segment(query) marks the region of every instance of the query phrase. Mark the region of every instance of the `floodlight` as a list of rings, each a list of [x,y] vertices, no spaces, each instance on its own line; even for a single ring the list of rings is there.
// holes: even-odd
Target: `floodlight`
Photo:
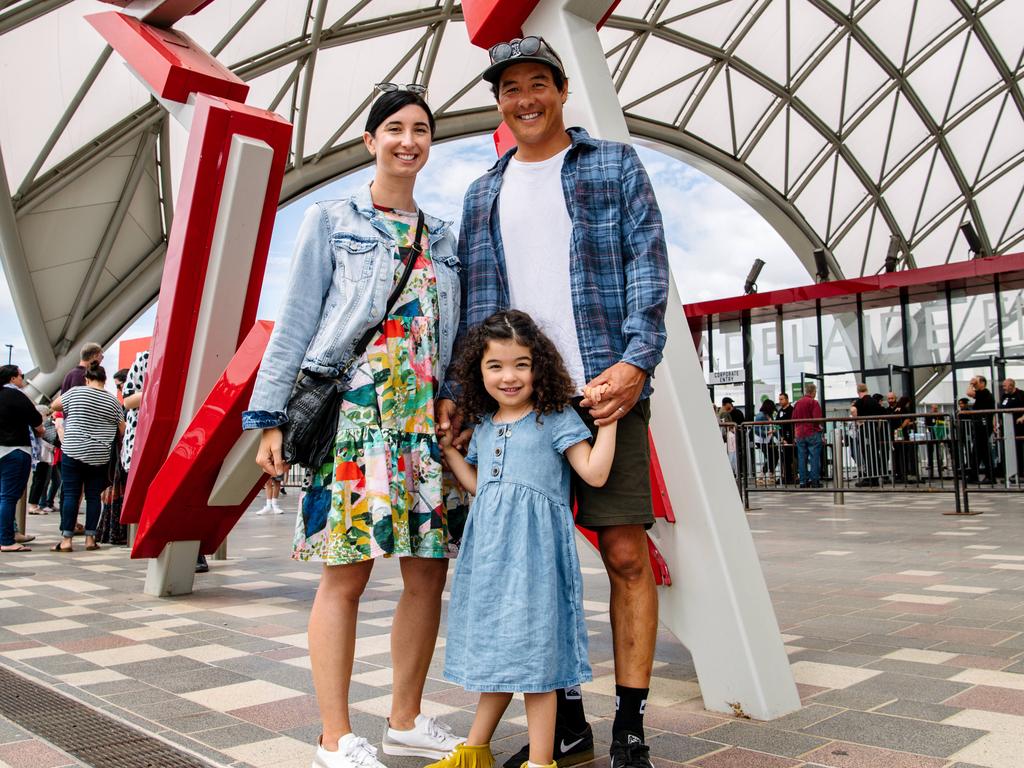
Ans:
[[[757,292],[757,287],[756,282],[765,263],[762,259],[756,257],[745,281],[744,290],[744,294],[752,294]]]
[[[959,228],[964,237],[967,242],[970,252],[976,257],[985,256],[983,245],[974,228],[972,222],[966,221],[961,224]]]
[[[815,249],[813,255],[816,268],[816,272],[817,282],[826,282],[829,280],[830,272],[825,249]]]
[[[884,264],[884,269],[886,273],[891,273],[896,271],[898,266],[900,245],[900,241],[898,235],[891,235],[888,251]]]

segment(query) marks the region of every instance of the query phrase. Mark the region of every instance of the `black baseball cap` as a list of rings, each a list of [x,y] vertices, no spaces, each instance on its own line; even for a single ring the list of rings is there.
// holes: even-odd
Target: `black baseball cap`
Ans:
[[[515,64],[530,62],[545,64],[555,69],[565,77],[564,68],[559,56],[549,44],[541,37],[533,36],[529,36],[522,38],[517,38],[494,45],[488,51],[491,64],[482,74],[482,79],[493,84],[497,84],[504,69]]]
[[[734,404],[734,400],[732,398],[728,397],[723,397],[721,403],[722,401],[722,405],[729,404]]]

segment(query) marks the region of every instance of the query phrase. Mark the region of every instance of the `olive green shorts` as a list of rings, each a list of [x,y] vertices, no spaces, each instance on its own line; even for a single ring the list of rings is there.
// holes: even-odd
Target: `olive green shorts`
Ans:
[[[605,485],[599,489],[589,486],[573,473],[572,488],[577,507],[576,524],[590,529],[624,525],[642,525],[649,529],[654,522],[650,481],[650,449],[648,431],[650,416],[650,404],[648,399],[642,399],[618,421],[615,454],[609,477]],[[573,406],[592,433],[596,434],[596,428],[588,409],[579,407],[580,399],[574,399]]]

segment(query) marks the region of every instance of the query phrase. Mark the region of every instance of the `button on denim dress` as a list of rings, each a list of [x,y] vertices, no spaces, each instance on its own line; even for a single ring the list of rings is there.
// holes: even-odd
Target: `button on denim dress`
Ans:
[[[444,677],[469,690],[491,692],[545,692],[591,680],[582,603],[582,581],[574,537],[575,528],[569,504],[570,468],[562,453],[568,448],[592,436],[571,406],[561,412],[543,415],[539,424],[535,411],[510,424],[495,423],[487,416],[475,429],[466,460],[478,466],[477,494],[471,508],[455,570],[449,608]]]

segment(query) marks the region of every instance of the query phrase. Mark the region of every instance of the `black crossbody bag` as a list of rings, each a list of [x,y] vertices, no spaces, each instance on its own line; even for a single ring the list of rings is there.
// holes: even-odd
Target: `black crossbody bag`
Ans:
[[[383,326],[407,284],[415,263],[422,250],[421,240],[424,227],[424,216],[421,210],[418,216],[417,226],[412,246],[400,248],[403,264],[403,270],[388,299],[382,321],[364,333],[355,346],[337,378],[304,371],[300,373],[286,408],[287,423],[282,426],[284,435],[282,451],[284,461],[292,466],[296,464],[315,470],[322,466],[332,452],[337,433],[338,415],[342,398],[349,385],[348,369],[363,353],[376,334]]]

